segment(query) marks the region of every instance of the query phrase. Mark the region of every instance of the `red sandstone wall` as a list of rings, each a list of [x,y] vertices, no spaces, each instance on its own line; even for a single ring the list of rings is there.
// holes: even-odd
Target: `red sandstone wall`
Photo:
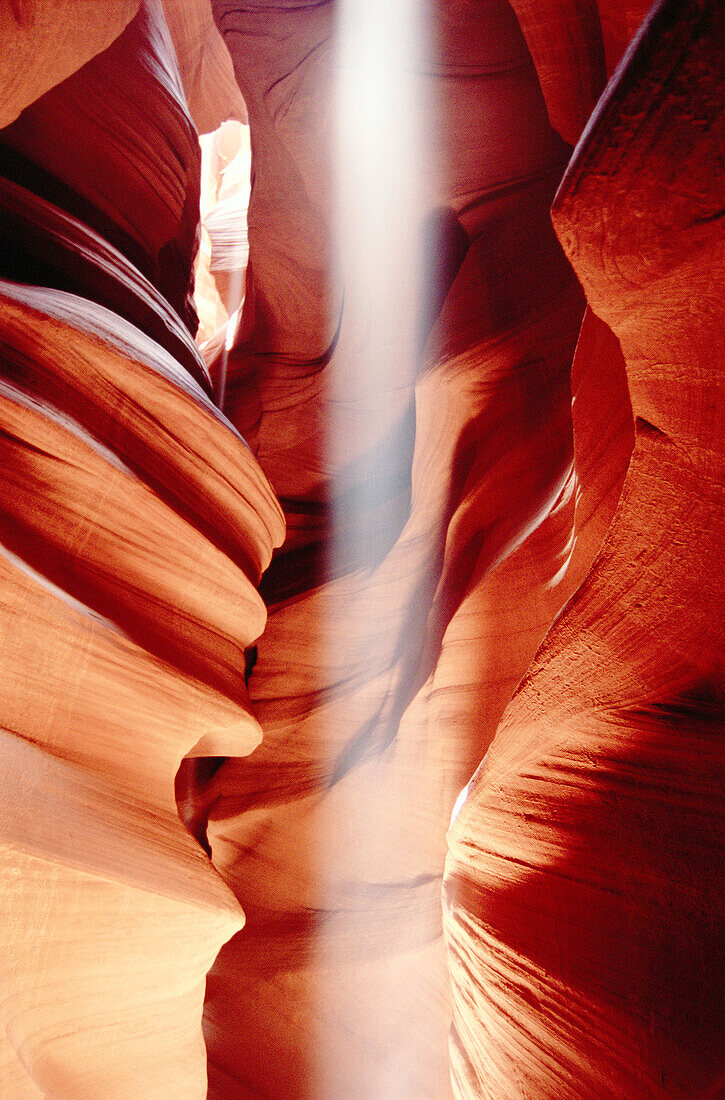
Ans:
[[[0,76],[1,363],[0,628],[3,636],[2,967],[0,1095],[23,1099],[202,1097],[207,1089],[202,1000],[210,1098],[411,1098],[716,1097],[722,1090],[722,385],[722,13],[714,0],[662,1],[579,136],[643,15],[643,4],[489,0],[435,5],[436,49],[420,67],[434,150],[410,223],[436,258],[428,291],[406,267],[380,267],[380,286],[403,305],[369,326],[369,293],[336,218],[334,12],[331,4],[175,4],[147,2],[96,11],[85,28],[42,5],[13,4],[5,19],[17,62]],[[205,364],[194,342],[193,269],[198,229],[199,154],[195,130],[248,114],[253,161],[246,296],[232,351]],[[374,386],[354,384],[376,347],[388,356]],[[454,801],[475,771],[447,839]],[[212,403],[225,380],[225,416]]]

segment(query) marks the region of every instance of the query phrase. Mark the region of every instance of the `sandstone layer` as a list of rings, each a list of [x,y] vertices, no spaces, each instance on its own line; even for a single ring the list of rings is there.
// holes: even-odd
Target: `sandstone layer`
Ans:
[[[451,831],[446,883],[446,926],[455,1008],[452,1055],[457,1094],[462,1097],[701,1097],[721,1095],[723,1076],[723,856],[725,851],[722,633],[723,567],[722,279],[725,250],[711,223],[722,213],[723,189],[717,166],[723,147],[722,11],[714,4],[664,2],[656,8],[601,102],[564,177],[554,207],[555,224],[594,310],[621,340],[635,420],[635,445],[618,509],[592,570],[548,635],[510,706]]]
[[[0,551],[3,789],[0,805],[0,1096],[20,1100],[303,1100],[713,1099],[723,1092],[723,461],[723,9],[715,0],[594,0],[337,0],[152,0],[74,5],[12,0],[0,21],[9,48],[0,64]]]
[[[249,753],[262,737],[245,689],[245,650],[263,630],[266,613],[255,586],[283,532],[281,514],[266,480],[243,441],[211,401],[208,374],[192,339],[191,276],[198,198],[198,147],[159,9],[145,3],[120,37],[91,61],[75,54],[74,72],[34,102],[0,136],[4,177],[0,183],[4,244],[0,290],[0,437],[4,474],[0,495],[3,794],[0,804],[2,967],[0,1093],[11,1100],[200,1097],[206,1094],[206,1056],[200,1026],[206,973],[222,942],[243,924],[243,911],[178,818],[174,778],[184,755]]]

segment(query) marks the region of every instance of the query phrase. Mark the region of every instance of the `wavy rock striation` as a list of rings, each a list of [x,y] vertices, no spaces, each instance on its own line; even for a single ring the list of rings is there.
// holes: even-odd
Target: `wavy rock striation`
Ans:
[[[18,63],[0,85],[0,458],[0,622],[4,780],[0,811],[0,1094],[21,1100],[201,1100],[393,1097],[397,1100],[717,1097],[722,1090],[723,643],[722,184],[722,10],[715,0],[661,0],[631,51],[624,50],[644,12],[643,0],[447,0],[414,9],[431,42],[405,39],[398,5],[214,0],[87,4],[88,26],[58,5],[14,0],[0,21]],[[199,237],[200,153],[197,132],[249,114],[251,147],[247,241],[239,226],[248,165],[236,122],[204,142],[215,152],[203,201],[210,266],[201,295],[205,329],[244,298],[241,315],[198,350],[193,274]],[[581,136],[606,78],[625,57]]]
[[[35,102],[0,134],[3,170],[0,204],[6,237],[0,286],[0,438],[4,475],[0,499],[0,630],[4,670],[0,728],[4,764],[0,822],[0,920],[2,924],[0,1090],[4,1097],[61,1099],[203,1097],[206,1093],[206,1059],[200,1024],[206,972],[222,942],[243,924],[243,912],[178,818],[173,782],[182,756],[249,753],[261,740],[244,684],[245,650],[262,631],[267,613],[255,587],[284,528],[272,491],[245,444],[208,397],[209,380],[187,324],[198,193],[198,149],[158,9],[146,4],[110,47]]]
[[[138,12],[140,0],[90,0],[85,6],[86,20],[74,19],[76,5],[73,0],[11,0],[0,9],[0,28],[4,49],[0,64],[0,127],[8,126],[20,113],[44,93],[62,81],[111,44]]]
[[[722,605],[723,432],[722,413],[723,314],[720,291],[725,253],[712,221],[721,213],[723,11],[716,4],[663,2],[655,9],[589,125],[556,198],[553,220],[594,310],[620,339],[636,423],[635,446],[618,509],[593,569],[549,634],[506,714],[451,831],[446,883],[446,928],[455,1005],[452,1054],[458,1097],[700,1097],[720,1095],[723,1079],[722,940],[723,798],[723,635],[716,608]]]

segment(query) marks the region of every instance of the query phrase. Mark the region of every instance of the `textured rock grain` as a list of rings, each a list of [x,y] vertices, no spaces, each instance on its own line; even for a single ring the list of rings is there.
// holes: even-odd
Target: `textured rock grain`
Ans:
[[[169,1095],[200,1100],[207,1092],[206,1055],[200,1026],[206,974],[221,944],[244,923],[242,910],[178,817],[174,787],[180,761],[187,755],[248,754],[262,736],[245,691],[245,649],[263,630],[266,613],[255,586],[284,530],[282,517],[270,486],[241,438],[210,401],[209,381],[186,322],[198,198],[198,148],[176,81],[174,57],[156,7],[146,5],[105,53],[75,55],[74,74],[41,97],[0,134],[3,169],[0,214],[5,237],[0,288],[0,439],[4,474],[0,505],[0,644],[3,655],[0,715],[4,783],[0,800],[0,1023],[0,1095],[65,1100],[167,1100]]]
[[[723,921],[721,881],[725,855],[722,632],[723,568],[722,278],[725,249],[709,218],[722,207],[722,182],[716,167],[722,152],[722,12],[718,4],[660,4],[597,110],[562,184],[554,208],[555,223],[594,309],[620,339],[636,423],[635,446],[618,509],[593,569],[550,633],[511,704],[451,831],[446,884],[446,928],[456,1005],[452,1052],[457,1095],[463,1097],[706,1097],[720,1093],[723,1070]]]

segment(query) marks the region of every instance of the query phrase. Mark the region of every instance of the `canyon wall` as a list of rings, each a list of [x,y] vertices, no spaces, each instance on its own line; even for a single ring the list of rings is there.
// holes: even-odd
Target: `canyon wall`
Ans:
[[[244,686],[245,649],[263,630],[266,613],[255,586],[284,530],[275,497],[245,444],[211,401],[209,377],[192,337],[191,269],[197,222],[199,153],[161,11],[145,3],[114,43],[42,95],[0,134],[4,241],[0,287],[0,435],[4,472],[0,494],[3,792],[0,801],[2,966],[0,1092],[7,1100],[205,1096],[206,1055],[200,1026],[206,973],[223,941],[243,924],[243,911],[178,818],[173,785],[182,756],[250,753],[262,737]]]
[[[597,317],[608,324],[622,345],[635,420],[635,446],[617,511],[592,570],[547,637],[509,707],[451,830],[446,882],[446,931],[455,1003],[452,1060],[457,1095],[464,1097],[715,1097],[723,1090],[723,893],[725,761],[722,742],[723,702],[722,628],[723,568],[722,278],[725,250],[712,222],[722,215],[723,12],[713,5],[663,3],[653,12],[626,63],[604,95],[567,170],[553,208],[554,223]],[[581,411],[582,431],[592,430],[600,409]]]
[[[723,14],[713,0],[661,0],[647,19],[642,0],[444,0],[417,10],[420,41],[409,43],[396,20],[404,5],[209,1],[89,5],[89,32],[50,5],[17,2],[3,19],[17,52],[1,89],[0,410],[6,477],[0,493],[5,791],[0,803],[4,940],[0,1094],[21,1098],[407,1098],[718,1097],[722,1089],[722,501]],[[244,272],[244,304],[229,326],[198,351],[193,271],[199,242],[200,155],[196,132],[247,119],[252,153],[246,255],[217,259],[219,302],[237,308],[230,284]],[[209,227],[223,253],[241,210],[231,175]],[[354,100],[344,131],[344,88]],[[375,25],[388,46],[368,45]]]

